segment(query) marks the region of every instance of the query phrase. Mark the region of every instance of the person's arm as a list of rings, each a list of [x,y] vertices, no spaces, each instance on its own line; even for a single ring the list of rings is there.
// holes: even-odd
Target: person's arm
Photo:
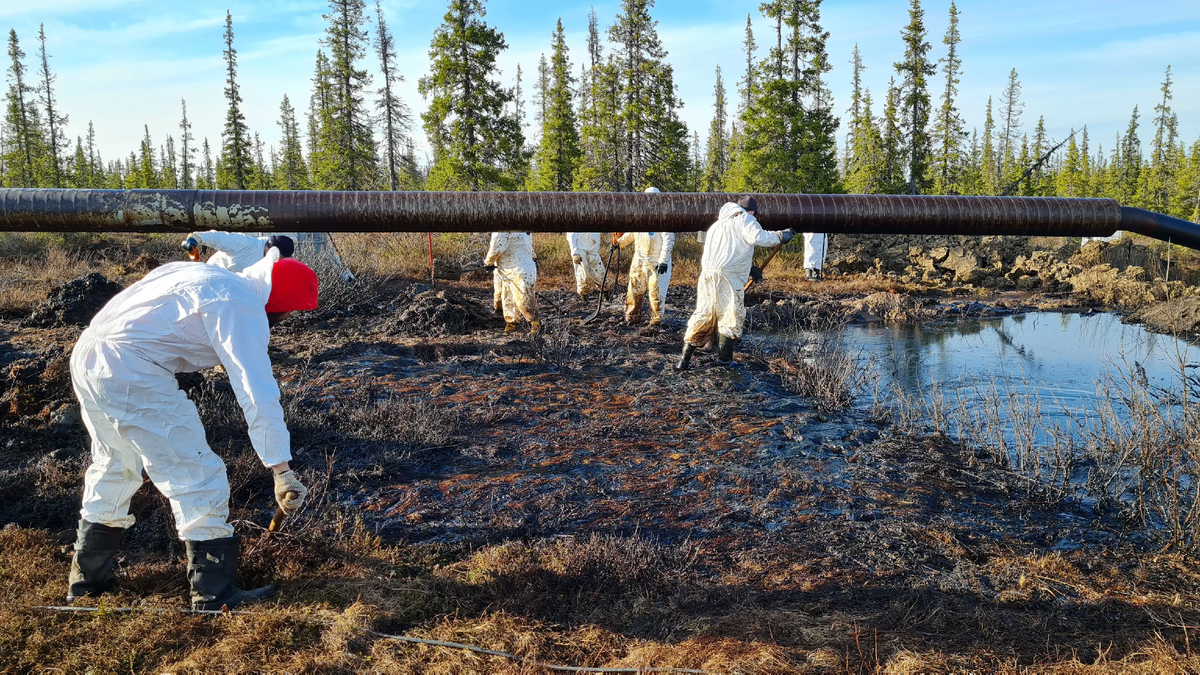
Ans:
[[[194,232],[190,236],[202,244],[234,256],[249,248],[253,248],[261,253],[264,247],[264,242],[257,237],[248,234],[227,232],[212,230],[203,232]]]
[[[740,228],[743,241],[748,244],[761,247],[773,247],[782,243],[782,237],[778,232],[768,231],[764,230],[755,218],[748,214],[745,215]]]
[[[489,250],[483,264],[490,266],[497,265],[500,257],[508,247],[508,235],[505,233],[492,233],[490,243]]]
[[[636,233],[632,232],[625,232],[618,238],[617,243],[618,247],[624,248],[635,242],[636,237]]]
[[[676,242],[676,234],[672,232],[663,232],[662,235],[663,239],[658,264],[669,264],[671,261],[673,249]]]
[[[289,432],[285,424],[279,389],[273,374],[268,352],[269,330],[266,314],[262,307],[243,302],[226,301],[212,303],[202,308],[201,314],[210,342],[227,373],[238,402],[244,413],[252,446],[265,466],[275,468],[277,473],[288,470],[285,464],[291,459]]]

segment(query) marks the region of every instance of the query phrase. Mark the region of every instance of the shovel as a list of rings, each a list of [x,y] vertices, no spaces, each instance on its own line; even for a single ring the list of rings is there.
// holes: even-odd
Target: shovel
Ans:
[[[285,512],[283,511],[282,507],[277,506],[268,528],[269,532],[274,532],[278,530],[286,516]],[[284,495],[286,499],[293,499],[297,497],[296,492],[290,491]]]
[[[781,243],[773,247],[766,259],[759,268],[760,272],[765,270],[769,263],[773,260],[785,244]],[[750,277],[746,283],[743,290],[748,290],[754,282],[754,278]]]
[[[605,291],[609,269],[616,269],[616,275],[613,290],[614,296],[619,285],[620,249],[617,245],[618,234],[613,232],[613,247],[610,251],[608,261],[602,281],[597,306],[595,312],[583,320],[582,324],[586,325],[597,319],[603,306]],[[617,263],[617,268],[612,267],[614,253],[616,255]]]

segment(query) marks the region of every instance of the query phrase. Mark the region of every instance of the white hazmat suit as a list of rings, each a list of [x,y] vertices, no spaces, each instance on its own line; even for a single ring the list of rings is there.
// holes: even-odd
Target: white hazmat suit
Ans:
[[[619,238],[618,244],[623,247],[633,244],[626,303],[625,319],[629,323],[640,322],[645,296],[649,296],[650,324],[660,324],[664,318],[667,293],[672,272],[672,254],[676,239],[675,233],[635,233],[629,232]],[[667,270],[660,275],[657,270],[664,263]]]
[[[803,266],[805,270],[822,270],[827,252],[827,235],[823,233],[804,233],[804,253]]]
[[[510,327],[515,326],[523,316],[536,330],[539,326],[536,293],[537,274],[531,234],[515,232],[498,232],[491,235],[489,250],[485,259],[485,265],[495,265],[494,279],[495,289],[499,296],[505,320]]]
[[[578,295],[585,296],[594,291],[601,291],[605,269],[604,263],[600,254],[600,241],[601,237],[599,233],[566,233],[566,237],[572,258]],[[579,257],[579,262],[575,262],[575,257]]]
[[[224,463],[208,446],[197,408],[178,387],[174,374],[224,366],[247,421],[252,445],[265,467],[290,461],[290,440],[267,350],[270,334],[264,307],[270,297],[272,268],[280,253],[273,248],[260,262],[237,274],[213,265],[174,263],[160,267],[110,300],[79,338],[71,357],[72,382],[92,441],[92,462],[86,472],[81,516],[86,521],[124,529],[134,524],[129,502],[142,483],[142,469],[170,502],[180,540],[205,541],[233,536],[233,529],[228,523],[229,488]]]
[[[194,232],[190,236],[201,244],[217,250],[208,260],[207,264],[217,266],[235,272],[240,272],[263,259],[268,238],[255,236],[250,234],[213,230],[204,232]]]
[[[744,291],[753,261],[755,247],[772,247],[782,243],[783,237],[777,232],[764,231],[755,217],[736,204],[727,202],[721,209],[718,220],[708,229],[701,262],[701,270],[697,286],[697,306],[689,320],[685,336],[685,342],[696,347],[702,347],[710,341],[714,331],[727,338],[740,340],[745,316]]]

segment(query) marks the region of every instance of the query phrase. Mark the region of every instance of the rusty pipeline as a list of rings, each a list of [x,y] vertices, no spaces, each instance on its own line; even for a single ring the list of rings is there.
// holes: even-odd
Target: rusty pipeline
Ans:
[[[121,232],[185,232],[210,229],[255,232],[317,232],[666,231],[683,232],[706,230],[725,203],[737,199],[735,195],[704,193],[377,192],[292,191],[99,190],[0,188],[0,231]],[[1115,200],[1019,197],[758,194],[759,219],[765,228],[833,233],[1076,236],[1101,237],[1125,230],[1200,249],[1200,225],[1168,216],[1121,206]]]

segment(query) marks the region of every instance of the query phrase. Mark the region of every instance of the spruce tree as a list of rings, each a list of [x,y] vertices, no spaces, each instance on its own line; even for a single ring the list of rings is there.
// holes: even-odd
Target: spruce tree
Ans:
[[[965,125],[956,104],[962,64],[957,48],[962,39],[958,29],[960,13],[952,0],[949,12],[949,23],[943,41],[947,48],[947,55],[940,61],[945,78],[940,108],[937,114],[934,134],[937,145],[934,162],[933,190],[935,194],[961,194],[959,181],[964,143],[966,139]]]
[[[202,151],[203,162],[198,173],[197,180],[197,188],[204,190],[213,190],[217,189],[214,164],[210,147],[207,137],[203,141]]]
[[[253,170],[253,162],[251,156],[251,139],[244,115],[241,109],[242,100],[236,79],[237,63],[237,52],[234,46],[234,38],[231,13],[227,11],[223,55],[226,65],[226,80],[224,92],[228,107],[224,126],[222,152],[219,161],[218,189],[247,190]]]
[[[546,59],[545,53],[539,55],[538,72],[538,76],[534,83],[534,91],[535,121],[539,126],[543,124],[547,114],[548,98],[548,91],[550,87],[550,66]]]
[[[321,44],[329,50],[327,77],[330,92],[325,93],[327,107],[321,111],[321,119],[313,161],[313,180],[318,189],[367,190],[376,184],[377,156],[370,116],[366,109],[365,92],[371,81],[369,72],[358,65],[368,52],[368,32],[362,27],[366,20],[364,0],[329,0],[329,13],[324,16],[328,24]]]
[[[129,181],[133,188],[148,189],[156,189],[160,187],[159,182],[158,168],[155,159],[155,148],[147,125],[144,125],[144,136],[140,144],[138,153],[136,155],[131,154],[130,161]]]
[[[535,148],[525,143],[526,115],[523,94],[523,74],[522,67],[518,64],[516,70],[515,81],[512,90],[512,99],[513,107],[510,113],[506,107],[505,113],[516,119],[520,132],[521,144],[512,146],[502,162],[506,167],[506,183],[513,185],[515,189],[524,189],[530,180],[530,165]]]
[[[653,135],[655,131],[649,128],[649,117],[659,112],[652,108],[655,97],[673,102],[673,84],[669,78],[662,77],[666,53],[657,34],[657,23],[649,14],[654,0],[622,0],[620,13],[608,31],[609,37],[614,44],[614,57],[621,86],[621,117],[625,144],[623,162],[625,191],[635,191],[645,187],[647,170],[654,158]],[[656,89],[660,87],[669,87],[672,91],[666,93]]]
[[[307,166],[304,159],[299,124],[296,118],[295,110],[285,93],[280,106],[280,117],[278,123],[281,133],[281,146],[273,177],[274,189],[283,190],[306,190],[310,188]]]
[[[1170,103],[1173,98],[1172,87],[1171,67],[1168,65],[1161,88],[1162,100],[1154,107],[1155,117],[1153,121],[1155,128],[1155,134],[1151,149],[1148,182],[1149,188],[1144,207],[1157,212],[1166,213],[1170,210],[1171,193],[1175,185],[1174,174],[1176,170],[1176,143],[1178,132],[1178,121]]]
[[[856,42],[852,59],[852,82],[851,105],[846,112],[850,115],[844,150],[843,166],[847,175],[851,172],[852,152],[855,145],[855,137],[859,133],[861,124],[863,120],[862,111],[864,93],[862,83],[862,72],[867,69],[862,60],[858,44]]]
[[[166,140],[165,147],[160,148],[160,155],[162,171],[162,175],[160,186],[165,189],[179,189],[178,168],[178,159],[176,151],[175,141],[171,135],[168,135]]]
[[[980,195],[997,195],[1000,188],[999,183],[1000,179],[998,163],[994,146],[995,130],[995,125],[993,113],[993,100],[989,97],[986,109],[985,120],[982,143],[981,167],[980,168],[981,176]]]
[[[195,150],[191,124],[187,117],[186,100],[181,98],[181,119],[179,127],[181,131],[180,165],[179,178],[181,189],[192,189],[196,186],[193,177],[195,169],[194,162]]]
[[[1006,182],[1007,177],[1013,173],[1016,159],[1014,155],[1014,145],[1020,134],[1020,119],[1023,113],[1024,104],[1020,99],[1021,87],[1018,74],[1014,67],[1010,72],[1007,85],[1001,97],[1001,130],[998,136],[998,165],[997,170],[1002,177],[1001,183]]]
[[[89,172],[90,167],[88,163],[86,154],[83,145],[83,141],[82,137],[77,137],[77,141],[70,169],[70,186],[76,188],[86,188],[90,187],[91,179]]]
[[[753,103],[756,90],[757,72],[755,57],[757,47],[754,36],[751,17],[748,13],[743,44],[743,50],[746,66],[742,78],[738,83],[739,90],[741,97],[738,112],[738,118],[747,111]]]
[[[875,194],[885,191],[888,168],[885,155],[883,137],[872,113],[872,100],[870,90],[864,90],[860,106],[859,119],[853,123],[854,132],[853,143],[848,152],[849,160],[846,167],[845,186],[848,193],[855,194]]]
[[[9,187],[40,187],[39,159],[43,156],[43,136],[39,114],[33,99],[36,90],[26,79],[25,53],[20,47],[16,30],[10,30],[7,48],[7,54],[10,60],[7,75],[9,85],[5,99],[5,113],[2,127],[6,129],[5,143],[0,150],[0,164],[4,168],[3,183]]]
[[[590,106],[581,112],[581,148],[583,155],[581,165],[576,175],[575,189],[583,191],[622,191],[624,184],[623,160],[624,140],[624,126],[621,120],[620,80],[617,67],[610,58],[593,68],[589,75],[591,82],[589,101]]]
[[[901,194],[911,190],[905,179],[906,157],[900,110],[901,92],[896,86],[893,78],[889,83],[888,92],[881,133],[882,149],[882,170],[878,184],[878,192],[882,194]]]
[[[69,147],[69,139],[65,133],[65,128],[68,123],[68,117],[62,114],[54,93],[54,82],[57,78],[51,72],[49,66],[49,56],[46,50],[46,38],[44,30],[44,24],[40,24],[38,33],[40,69],[38,75],[39,85],[38,90],[39,100],[45,115],[45,128],[46,132],[44,170],[48,187],[64,187],[64,165],[65,155]]]
[[[906,169],[908,174],[908,193],[919,194],[926,192],[929,186],[930,142],[928,127],[931,106],[928,88],[928,78],[936,73],[936,65],[927,58],[931,46],[926,40],[926,32],[920,0],[910,0],[909,23],[901,32],[905,47],[904,60],[893,64],[896,71],[903,76],[901,91],[902,126],[905,138]]]
[[[697,180],[693,180],[694,166],[692,159],[692,148],[687,127],[677,113],[682,104],[676,97],[672,66],[661,62],[652,72],[653,77],[649,113],[647,117],[648,155],[642,183],[647,186],[655,186],[667,192],[695,191]]]
[[[542,115],[541,141],[534,162],[537,171],[532,174],[529,189],[540,191],[571,191],[574,186],[576,173],[581,163],[580,136],[572,103],[573,97],[572,87],[574,82],[562,23],[560,18],[552,38],[551,59],[545,73],[546,81],[542,86],[542,105],[545,111]]]
[[[514,97],[512,91],[493,79],[497,57],[507,46],[502,33],[484,22],[485,10],[483,0],[451,0],[448,10],[434,36],[430,46],[431,71],[419,81],[419,92],[431,102],[421,117],[434,154],[427,187],[436,190],[514,190],[507,161],[525,146],[519,120],[505,110]]]
[[[721,68],[716,66],[716,82],[714,86],[714,103],[713,118],[709,129],[704,162],[704,173],[699,186],[701,192],[718,192],[723,190],[724,178],[729,166],[728,127],[726,92],[722,77]]]
[[[1064,197],[1081,197],[1083,189],[1083,179],[1081,167],[1079,150],[1073,134],[1069,140],[1066,157],[1057,177],[1057,196]]]
[[[1142,165],[1143,159],[1140,139],[1138,135],[1139,123],[1139,108],[1135,105],[1129,124],[1125,133],[1120,139],[1120,163],[1116,168],[1117,177],[1114,185],[1116,192],[1115,197],[1123,206],[1140,206],[1139,194],[1142,178]]]
[[[376,106],[382,117],[384,137],[384,145],[390,190],[394,191],[402,188],[413,189],[403,184],[400,179],[403,167],[403,153],[407,143],[408,131],[412,120],[410,110],[395,90],[394,85],[403,81],[403,77],[396,71],[396,56],[394,38],[387,27],[380,0],[376,0],[377,28],[376,50],[380,63],[383,85],[377,93],[379,97]],[[290,118],[295,122],[294,111]]]

